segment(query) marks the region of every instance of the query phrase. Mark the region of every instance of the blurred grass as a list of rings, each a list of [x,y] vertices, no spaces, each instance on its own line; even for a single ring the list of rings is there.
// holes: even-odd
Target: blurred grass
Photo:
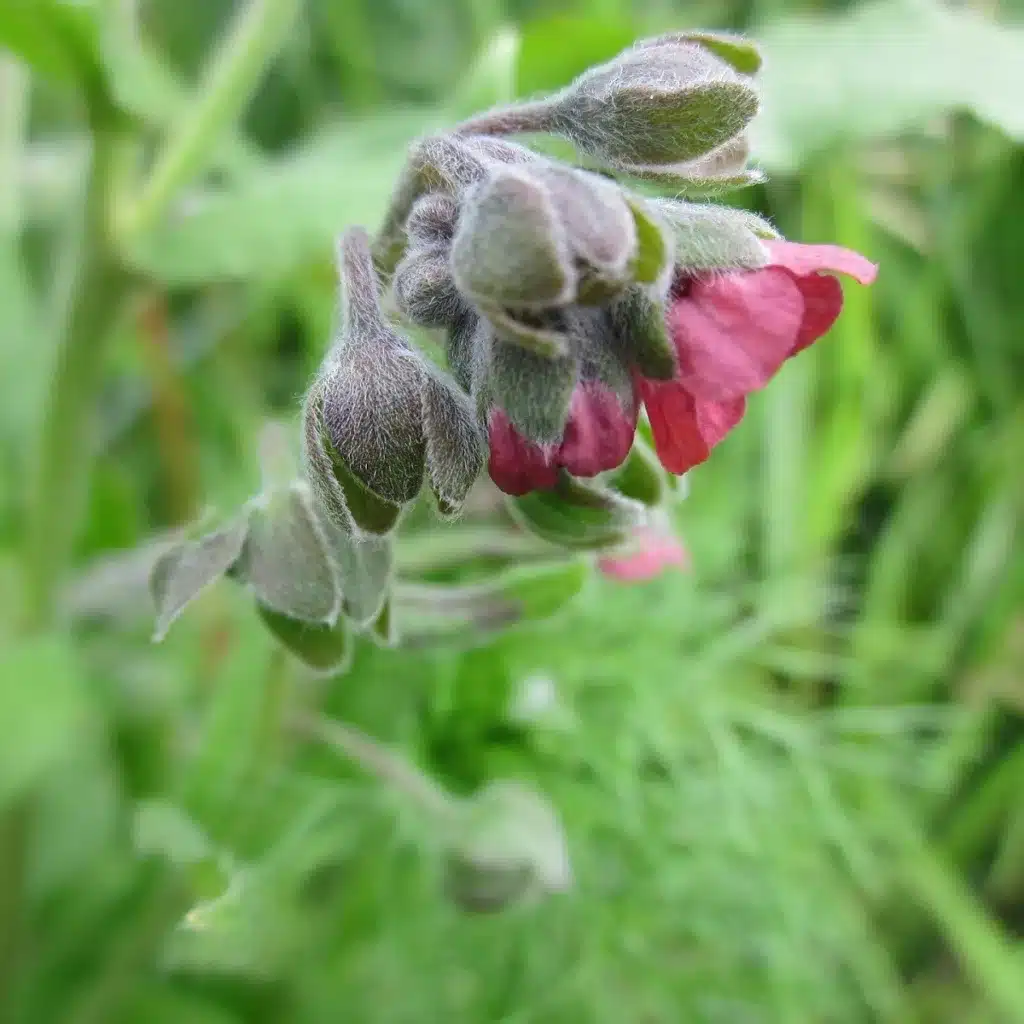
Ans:
[[[85,125],[58,49],[21,46],[21,0],[2,0],[0,38],[37,57],[38,72],[2,57],[0,117],[0,805],[5,829],[27,834],[22,864],[0,861],[0,931],[15,938],[3,1022],[526,1021],[1024,1021],[1024,724],[1020,454],[1024,449],[1019,271],[1024,253],[1021,34],[972,11],[889,3],[795,20],[808,6],[477,0],[309,0],[238,124],[220,128],[179,180],[166,215],[133,227],[136,174],[188,120],[196,79],[234,4],[109,3],[97,77],[136,119],[111,228],[142,294],[110,328],[99,411],[101,445],[75,543],[76,564],[137,543],[210,504],[231,509],[256,486],[256,436],[265,417],[289,417],[332,329],[331,237],[347,224],[378,219],[407,141],[476,107],[559,85],[639,34],[687,25],[754,28],[769,56],[758,150],[773,180],[738,197],[796,239],[849,244],[882,264],[872,290],[851,289],[837,328],[752,403],[754,414],[693,478],[677,514],[695,569],[634,590],[596,583],[558,620],[475,645],[386,652],[361,643],[351,673],[317,685],[295,677],[238,593],[215,587],[156,649],[138,616],[20,636],[24,597],[17,581],[35,433],[77,261]],[[572,895],[490,920],[459,917],[439,896],[430,824],[378,786],[279,732],[283,706],[316,704],[404,752],[459,793],[501,774],[534,779],[566,820],[577,879]],[[132,840],[138,809],[158,802],[235,882],[185,926],[180,834],[168,833],[164,857],[140,857]],[[449,562],[453,533],[421,515],[407,557]],[[556,698],[524,720],[510,710],[538,678]]]

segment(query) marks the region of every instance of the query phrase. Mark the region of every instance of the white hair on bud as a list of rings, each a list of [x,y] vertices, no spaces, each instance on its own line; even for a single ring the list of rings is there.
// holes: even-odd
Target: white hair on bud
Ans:
[[[468,396],[438,371],[428,373],[423,392],[423,420],[427,446],[427,465],[430,485],[437,498],[439,507],[444,517],[453,517],[459,514],[470,490],[484,466],[487,448],[483,434],[477,424],[472,402]]]
[[[729,207],[705,203],[693,203],[670,200],[651,200],[671,227],[675,240],[675,260],[677,267],[684,271],[723,271],[763,267],[768,261],[768,255],[746,215]]]

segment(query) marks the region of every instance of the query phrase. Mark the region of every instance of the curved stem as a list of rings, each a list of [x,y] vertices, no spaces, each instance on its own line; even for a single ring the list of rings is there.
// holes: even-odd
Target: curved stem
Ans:
[[[317,740],[359,765],[364,771],[393,786],[413,799],[428,812],[439,817],[449,817],[455,809],[455,800],[432,780],[405,760],[363,733],[347,725],[314,714],[298,712],[291,715],[291,724],[294,731],[311,739]]]
[[[558,106],[550,99],[543,99],[514,105],[486,112],[472,117],[458,125],[452,132],[456,135],[479,135],[502,136],[517,134],[549,132],[555,129],[554,114]]]

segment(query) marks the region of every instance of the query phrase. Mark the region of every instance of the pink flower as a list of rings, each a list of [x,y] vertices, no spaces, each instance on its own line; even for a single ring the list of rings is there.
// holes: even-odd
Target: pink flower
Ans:
[[[678,373],[672,381],[638,380],[639,389],[648,413],[658,455],[665,468],[678,475],[699,464],[743,417],[747,394],[764,387],[786,361],[828,332],[842,310],[843,294],[838,280],[824,272],[845,273],[866,286],[874,280],[878,268],[856,252],[833,245],[807,245],[783,241],[766,241],[770,265],[756,270],[685,278],[676,287],[667,318],[678,361]]]
[[[648,528],[637,529],[630,548],[620,552],[603,556],[597,562],[599,569],[605,576],[620,582],[642,582],[656,577],[669,567],[685,568],[688,564],[688,557],[685,548],[670,532]]]
[[[492,409],[488,420],[489,474],[497,486],[507,494],[519,496],[534,490],[554,488],[561,468],[576,476],[589,477],[617,467],[626,459],[633,442],[639,407],[635,394],[626,409],[612,390],[595,380],[584,380],[576,388],[571,400],[569,414],[561,441],[555,445],[541,446],[522,437],[515,429],[504,412],[498,408]]]

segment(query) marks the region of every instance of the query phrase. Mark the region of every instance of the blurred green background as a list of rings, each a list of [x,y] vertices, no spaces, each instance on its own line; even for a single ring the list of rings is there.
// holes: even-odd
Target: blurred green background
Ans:
[[[996,3],[607,0],[0,0],[0,143],[0,1020],[5,1024],[425,1022],[1024,1022],[1024,559],[1016,539],[1024,496],[1024,150],[1024,33]],[[641,35],[691,26],[748,31],[765,46],[764,105],[753,147],[770,183],[727,197],[768,216],[794,240],[848,244],[882,265],[875,287],[850,287],[839,325],[754,400],[747,420],[691,478],[676,515],[693,567],[638,587],[596,580],[556,619],[503,634],[384,650],[362,641],[347,675],[312,682],[290,667],[235,588],[214,586],[156,648],[132,563],[108,559],[213,507],[231,510],[258,487],[257,440],[268,417],[292,422],[334,320],[333,237],[348,224],[377,224],[409,141],[485,106],[556,87]],[[458,793],[501,775],[531,780],[563,818],[576,874],[573,892],[493,916],[465,916],[443,897],[431,823],[377,782],[281,730],[287,706],[316,706],[396,749]],[[500,562],[510,543],[486,486],[464,525],[446,526],[414,514],[400,552],[404,572],[442,580]]]

